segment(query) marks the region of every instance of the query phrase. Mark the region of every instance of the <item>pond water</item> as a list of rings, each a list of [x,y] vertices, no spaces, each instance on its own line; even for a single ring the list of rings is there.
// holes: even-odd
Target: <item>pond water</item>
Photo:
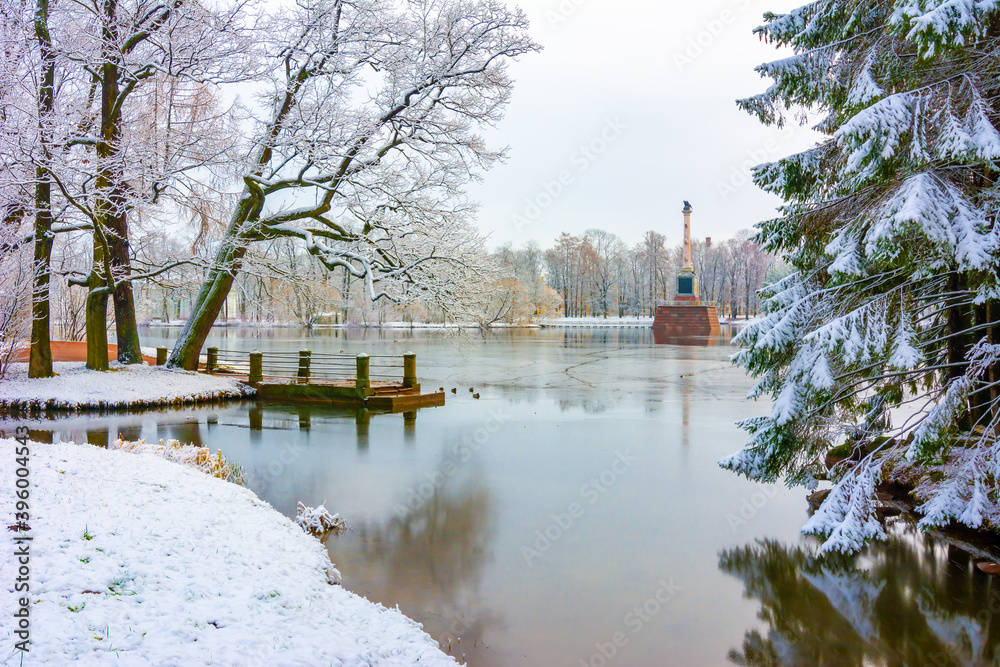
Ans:
[[[414,617],[447,651],[471,665],[629,666],[666,665],[995,665],[1000,635],[998,588],[961,553],[897,520],[889,540],[853,558],[818,558],[818,543],[797,533],[808,514],[804,491],[755,485],[717,467],[716,460],[739,449],[745,438],[734,423],[769,409],[744,398],[752,382],[729,364],[726,338],[704,345],[657,345],[649,330],[555,329],[458,335],[431,331],[258,331],[226,329],[209,339],[220,348],[394,354],[413,349],[424,388],[447,388],[447,405],[411,414],[373,414],[329,407],[249,403],[33,421],[36,438],[104,443],[119,432],[130,438],[174,438],[218,449],[247,468],[252,489],[281,512],[294,517],[296,503],[323,504],[346,518],[352,530],[326,543],[348,589]],[[167,344],[176,332],[161,329],[144,331],[143,345]]]

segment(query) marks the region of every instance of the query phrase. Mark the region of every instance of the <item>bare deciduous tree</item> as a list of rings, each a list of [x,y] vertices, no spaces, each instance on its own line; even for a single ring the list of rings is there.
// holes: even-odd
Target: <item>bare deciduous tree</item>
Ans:
[[[418,291],[446,306],[462,300],[464,285],[440,277],[477,271],[469,259],[478,253],[479,238],[466,219],[472,208],[461,195],[462,186],[501,155],[486,148],[475,129],[498,120],[512,88],[505,67],[507,61],[537,48],[526,36],[527,21],[521,11],[511,11],[495,0],[414,2],[401,7],[382,1],[320,0],[300,3],[294,10],[282,14],[269,29],[268,57],[274,68],[267,95],[267,114],[259,123],[243,178],[244,189],[191,317],[170,357],[170,365],[193,369],[205,339],[239,273],[249,244],[282,237],[297,237],[328,269],[341,268],[364,283],[369,298],[405,298],[407,292]]]

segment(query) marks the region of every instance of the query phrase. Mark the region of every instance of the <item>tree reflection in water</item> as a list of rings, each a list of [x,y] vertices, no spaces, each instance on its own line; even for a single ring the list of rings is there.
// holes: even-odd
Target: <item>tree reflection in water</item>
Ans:
[[[390,606],[398,604],[404,613],[422,623],[427,631],[448,651],[449,640],[455,643],[450,653],[459,657],[466,653],[469,659],[482,650],[483,633],[488,626],[496,626],[496,619],[483,607],[479,587],[483,567],[492,550],[493,530],[490,492],[472,475],[461,481],[460,476],[448,478],[417,506],[385,522],[354,525],[353,532],[357,539],[357,560],[350,570],[363,567],[366,573],[365,591],[356,591]],[[336,547],[331,544],[331,557],[337,560]]]
[[[788,547],[770,539],[720,553],[719,569],[743,581],[746,596],[761,601],[760,619],[767,624],[766,637],[758,628],[746,632],[741,650],[731,649],[728,659],[737,665],[791,665],[993,665],[1000,657],[1000,584],[974,567],[971,557],[964,552],[920,533],[911,525],[900,521],[890,531],[889,541],[874,544],[858,556],[818,556],[818,543]]]

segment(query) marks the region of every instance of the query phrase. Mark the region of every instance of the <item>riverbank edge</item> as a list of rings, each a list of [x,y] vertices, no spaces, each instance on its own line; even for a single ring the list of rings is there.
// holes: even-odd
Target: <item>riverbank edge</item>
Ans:
[[[237,321],[217,322],[212,327],[221,329],[234,328],[273,329],[344,330],[415,330],[438,331],[499,330],[533,330],[549,328],[569,328],[652,329],[653,317],[644,318],[572,318],[544,319],[533,322],[509,323],[498,322],[486,325],[470,322],[448,324],[420,322],[385,322],[381,324],[350,323],[344,324],[318,324],[306,325],[288,322],[258,323]],[[150,322],[142,325],[149,328],[177,329],[184,326],[184,320],[170,322]],[[749,320],[737,319],[724,320],[719,323],[728,327],[739,329],[756,322],[759,318]]]
[[[3,546],[3,571],[16,572],[17,558],[13,542],[30,540],[30,623],[32,664],[61,664],[83,658],[140,664],[194,664],[209,660],[225,664],[306,664],[318,658],[332,663],[385,665],[456,664],[417,623],[403,614],[343,589],[330,574],[335,571],[324,546],[248,489],[152,454],[132,453],[73,443],[49,444],[27,441],[30,481],[25,486],[30,504],[27,532],[13,533]],[[24,443],[0,438],[0,477],[13,481]],[[0,510],[14,522],[15,484],[0,484]],[[9,650],[17,636],[7,616],[0,619],[0,634]],[[19,600],[12,582],[5,595]]]
[[[925,517],[917,509],[930,499],[937,486],[935,478],[946,465],[926,468],[907,462],[902,452],[896,451],[882,457],[882,481],[875,487],[878,495],[875,511],[883,525],[897,515],[916,524]],[[953,520],[948,525],[921,528],[924,533],[948,545],[959,549],[970,555],[975,563],[990,564],[979,569],[993,575],[1000,575],[1000,507],[993,505],[992,512],[985,515],[981,528],[972,528]],[[817,510],[831,489],[824,489],[808,495],[807,500],[811,513]],[[855,460],[861,451],[848,459],[827,455],[827,467],[845,460]]]
[[[58,362],[53,365],[56,374],[53,378],[28,379],[26,364],[12,364],[6,376],[0,380],[0,410],[13,414],[29,414],[46,411],[77,412],[92,410],[106,410],[194,405],[249,398],[256,396],[256,390],[233,379],[156,366],[138,365],[121,366],[114,363],[108,372],[88,371],[83,362]]]

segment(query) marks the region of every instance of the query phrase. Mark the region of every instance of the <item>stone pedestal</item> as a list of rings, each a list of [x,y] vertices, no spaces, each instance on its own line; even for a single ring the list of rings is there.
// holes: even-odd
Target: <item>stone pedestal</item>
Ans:
[[[654,334],[662,338],[714,337],[720,335],[721,331],[716,305],[701,305],[697,296],[693,296],[693,300],[680,300],[679,296],[672,305],[664,305],[657,308],[653,324]]]

